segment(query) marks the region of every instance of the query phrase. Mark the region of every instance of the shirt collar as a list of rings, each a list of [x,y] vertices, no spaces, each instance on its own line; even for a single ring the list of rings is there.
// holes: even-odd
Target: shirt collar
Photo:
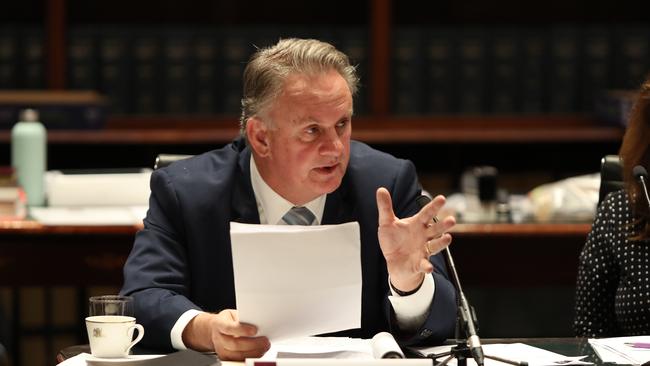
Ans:
[[[261,224],[285,224],[282,218],[286,212],[294,206],[293,204],[275,192],[264,180],[261,176],[257,168],[253,155],[251,153],[250,166],[251,182],[257,204]],[[322,220],[327,195],[322,195],[304,205],[315,215],[316,219],[315,225],[319,225]]]

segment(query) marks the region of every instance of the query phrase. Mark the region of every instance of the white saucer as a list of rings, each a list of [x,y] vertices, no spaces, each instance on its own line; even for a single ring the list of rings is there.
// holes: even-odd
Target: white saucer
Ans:
[[[123,358],[106,358],[96,357],[88,354],[85,359],[88,365],[98,366],[120,364],[127,365],[129,364],[136,365],[143,362],[143,361],[164,356],[160,354],[146,355],[129,355]]]

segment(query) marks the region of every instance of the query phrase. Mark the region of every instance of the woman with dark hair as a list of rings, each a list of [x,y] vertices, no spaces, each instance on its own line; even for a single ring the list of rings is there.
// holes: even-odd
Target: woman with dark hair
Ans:
[[[606,337],[650,334],[650,231],[649,208],[642,189],[635,180],[632,170],[637,164],[649,168],[650,156],[650,77],[644,81],[640,89],[632,111],[619,153],[622,163],[625,188],[607,195],[599,207],[590,233],[580,256],[577,282],[576,301],[575,331],[578,336],[591,337]]]

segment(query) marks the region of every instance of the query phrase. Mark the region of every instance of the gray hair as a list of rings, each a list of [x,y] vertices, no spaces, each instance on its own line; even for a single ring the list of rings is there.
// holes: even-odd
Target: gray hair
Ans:
[[[351,65],[348,57],[329,43],[313,39],[304,39],[290,38],[281,40],[271,47],[260,49],[252,56],[245,69],[243,77],[243,89],[242,108],[240,120],[240,134],[245,137],[247,120],[258,113],[272,102],[281,92],[287,77],[292,74],[307,74],[311,75],[333,70],[337,71],[346,81],[352,95],[356,94],[358,87],[359,79],[356,73],[356,67]]]

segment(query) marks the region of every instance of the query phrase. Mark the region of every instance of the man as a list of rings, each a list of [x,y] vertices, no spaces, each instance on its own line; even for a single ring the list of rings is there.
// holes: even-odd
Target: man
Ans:
[[[421,193],[413,164],[374,150],[362,143],[350,141],[353,106],[352,97],[356,91],[358,79],[346,56],[327,43],[314,40],[287,39],[254,55],[245,70],[241,122],[242,138],[220,149],[178,162],[152,174],[150,205],[143,230],[138,233],[124,270],[125,282],[122,293],[135,296],[136,317],[146,329],[143,346],[214,351],[223,359],[241,360],[248,357],[259,357],[270,347],[269,340],[252,325],[239,323],[237,317],[229,232],[229,222],[282,224],[284,215],[294,206],[307,208],[317,224],[336,224],[358,220],[361,229],[362,291],[362,328],[336,334],[367,338],[388,329],[405,342],[435,342],[452,335],[456,316],[455,290],[448,280],[443,258],[436,254],[450,243],[451,237],[446,232],[456,223],[451,216],[434,224],[433,219],[444,203],[444,197],[439,196],[420,210],[415,200]]]

